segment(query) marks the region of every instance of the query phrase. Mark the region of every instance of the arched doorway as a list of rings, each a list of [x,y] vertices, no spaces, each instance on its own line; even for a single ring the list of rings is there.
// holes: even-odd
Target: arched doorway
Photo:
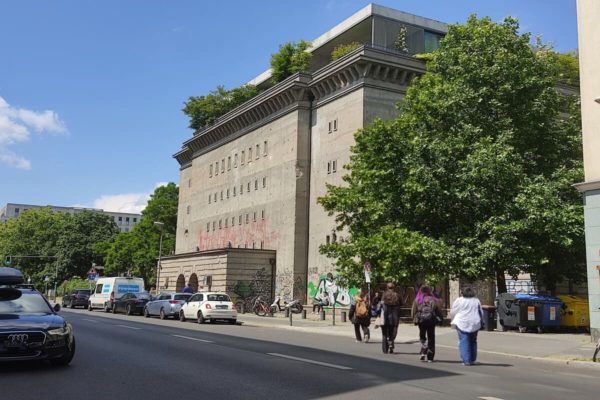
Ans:
[[[190,277],[188,283],[188,285],[192,288],[194,292],[197,292],[198,290],[198,278],[196,274],[194,272]]]
[[[176,284],[176,292],[182,292],[185,286],[185,278],[183,274],[180,274],[177,279]]]

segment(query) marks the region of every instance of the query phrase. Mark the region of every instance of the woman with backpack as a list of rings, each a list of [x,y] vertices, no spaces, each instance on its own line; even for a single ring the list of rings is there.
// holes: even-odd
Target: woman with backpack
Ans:
[[[421,345],[420,356],[421,361],[433,362],[435,351],[435,328],[438,321],[441,320],[441,312],[437,299],[433,297],[431,288],[428,286],[422,286],[419,290],[417,295],[413,303],[411,315],[415,324],[419,326],[419,336]]]
[[[368,291],[364,286],[354,299],[355,301],[349,311],[349,316],[354,326],[356,342],[362,342],[360,329],[362,328],[364,335],[364,342],[368,343],[370,336],[369,326],[371,318],[369,310],[368,297]]]

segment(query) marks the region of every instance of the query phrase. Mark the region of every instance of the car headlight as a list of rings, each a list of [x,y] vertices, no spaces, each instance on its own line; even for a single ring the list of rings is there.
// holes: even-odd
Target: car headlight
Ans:
[[[63,326],[64,327],[49,330],[48,333],[50,335],[64,335],[68,334],[70,330],[69,329],[67,325]]]

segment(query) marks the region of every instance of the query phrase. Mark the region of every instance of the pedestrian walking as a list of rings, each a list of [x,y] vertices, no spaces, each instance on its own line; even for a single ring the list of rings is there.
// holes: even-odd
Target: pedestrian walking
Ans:
[[[368,302],[368,289],[364,286],[354,298],[354,304],[350,307],[349,316],[354,326],[355,336],[357,342],[362,342],[363,340],[361,336],[361,328],[364,335],[364,341],[367,344],[370,338],[370,333],[369,329],[371,317]]]
[[[183,288],[183,293],[193,293],[194,291],[192,287],[191,287],[188,283],[184,289]]]
[[[457,298],[453,304],[449,315],[451,319],[451,326],[457,329],[459,341],[459,354],[465,366],[473,365],[476,361],[477,357],[477,335],[482,326],[482,311],[480,301],[475,295],[475,291],[470,287],[465,287],[462,293],[462,297]]]
[[[415,324],[419,329],[419,337],[421,345],[420,356],[421,361],[433,362],[435,354],[435,328],[438,321],[441,321],[442,315],[438,302],[435,298],[432,293],[431,287],[423,285],[419,290],[415,299],[412,304],[411,315]]]
[[[394,283],[389,282],[385,291],[382,296],[382,313],[383,325],[381,326],[382,332],[382,349],[384,354],[393,353],[394,351],[394,341],[396,337],[399,321],[399,315],[400,299],[398,294],[396,293]]]
[[[381,306],[381,293],[377,290],[371,298],[370,303],[370,308],[371,316],[375,318],[379,315],[379,313]]]

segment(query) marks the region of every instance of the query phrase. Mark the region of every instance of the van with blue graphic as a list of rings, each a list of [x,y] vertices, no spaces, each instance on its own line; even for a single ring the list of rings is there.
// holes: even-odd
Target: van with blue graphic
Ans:
[[[143,278],[123,277],[102,277],[97,279],[95,288],[89,299],[88,310],[93,312],[93,309],[102,309],[108,312],[112,309],[112,300],[118,299],[126,293],[130,293],[141,292],[145,290],[144,282]]]

